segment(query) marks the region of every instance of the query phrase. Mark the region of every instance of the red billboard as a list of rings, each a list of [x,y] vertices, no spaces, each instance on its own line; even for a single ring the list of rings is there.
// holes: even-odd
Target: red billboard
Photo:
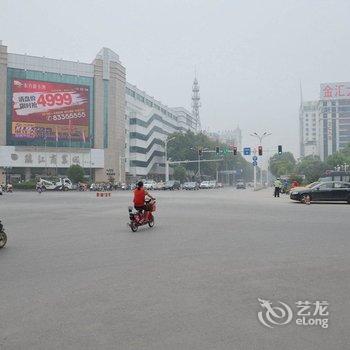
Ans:
[[[56,83],[41,81],[14,79],[12,86],[13,93],[12,104],[12,138],[16,139],[37,140],[66,141],[66,140],[87,142],[89,133],[89,86],[60,83]]]

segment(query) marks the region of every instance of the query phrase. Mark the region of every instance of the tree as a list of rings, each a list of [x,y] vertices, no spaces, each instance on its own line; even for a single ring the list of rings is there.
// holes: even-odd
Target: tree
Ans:
[[[202,133],[196,134],[188,130],[186,133],[175,133],[169,136],[169,139],[174,137],[174,139],[168,142],[168,156],[172,161],[190,160],[194,161],[198,160],[198,149],[202,149],[204,151],[201,157],[202,160],[206,160],[223,159],[217,162],[201,162],[201,175],[205,175],[215,179],[216,175],[216,172],[222,170],[235,170],[239,172],[244,180],[251,181],[253,174],[253,166],[249,163],[239,154],[235,155],[231,152],[228,152],[228,145],[216,141],[211,139],[206,135]],[[198,169],[198,165],[197,161],[192,163],[184,164],[183,166],[188,172],[197,173]],[[214,152],[217,145],[220,149],[220,154],[219,156]],[[205,152],[205,150],[212,151],[210,152]]]
[[[271,172],[275,177],[279,177],[282,175],[290,175],[290,174],[295,172],[295,168],[296,162],[294,157],[292,153],[290,152],[285,152],[281,154],[276,154],[270,158],[269,163],[269,168]]]
[[[350,157],[347,157],[343,152],[339,151],[332,155],[328,156],[325,163],[327,164],[329,168],[333,168],[335,167],[349,162]]]
[[[348,144],[345,148],[327,157],[326,162],[326,163],[329,168],[333,168],[340,165],[346,164],[350,164],[350,144]]]
[[[327,168],[327,167],[326,163],[322,162],[318,156],[316,156],[311,155],[303,158],[301,160],[298,164],[296,170],[297,168],[297,173],[300,174],[305,175],[305,178],[308,183],[310,183],[318,180]]]
[[[79,165],[72,165],[68,168],[67,175],[70,179],[71,179],[73,183],[82,182],[84,179],[84,169]]]
[[[174,179],[179,181],[182,182],[186,179],[186,168],[180,165],[179,165],[174,168],[174,173],[173,175]]]

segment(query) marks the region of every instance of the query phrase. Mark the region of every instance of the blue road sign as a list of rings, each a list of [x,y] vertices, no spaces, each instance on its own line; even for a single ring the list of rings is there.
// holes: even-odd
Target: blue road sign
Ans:
[[[254,160],[252,164],[254,165],[252,166],[257,166],[257,162],[255,161]]]
[[[249,147],[245,147],[243,150],[243,154],[246,155],[250,155],[251,153],[251,148]]]
[[[258,159],[258,157],[254,155],[253,158],[252,156],[253,161],[257,161]]]

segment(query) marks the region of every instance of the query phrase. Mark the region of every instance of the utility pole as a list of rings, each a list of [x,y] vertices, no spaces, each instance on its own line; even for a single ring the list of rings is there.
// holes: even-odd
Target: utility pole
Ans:
[[[201,159],[200,154],[198,150],[198,176],[200,179],[201,173],[201,163],[200,165]]]
[[[89,163],[90,179],[91,184],[92,182],[92,163],[91,156],[92,148],[93,136],[91,133],[89,137],[90,145],[90,152]]]
[[[254,174],[254,189],[256,189],[257,179],[257,178],[256,174],[257,176],[256,171],[256,165],[253,166]]]
[[[165,181],[169,181],[169,168],[168,153],[167,148],[168,142],[169,142],[175,139],[175,137],[172,137],[172,138],[164,140],[165,150],[164,156],[165,158]]]

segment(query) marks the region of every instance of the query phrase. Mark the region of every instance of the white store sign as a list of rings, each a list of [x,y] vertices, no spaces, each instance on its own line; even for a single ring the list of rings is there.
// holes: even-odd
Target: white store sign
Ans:
[[[12,146],[0,146],[0,167],[28,167],[57,168],[55,167],[64,168],[68,168],[70,165],[77,164],[85,168],[104,168],[104,149],[93,149],[80,152],[69,152],[69,149],[65,152],[60,151],[55,153],[55,149],[38,150]]]

